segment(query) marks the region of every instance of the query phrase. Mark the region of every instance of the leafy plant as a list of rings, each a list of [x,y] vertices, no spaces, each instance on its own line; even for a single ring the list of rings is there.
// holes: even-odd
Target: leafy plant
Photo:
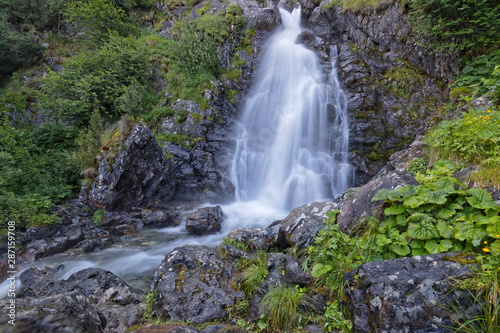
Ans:
[[[101,223],[106,212],[104,210],[100,209],[98,209],[93,215],[92,219],[95,224],[98,225]]]
[[[329,304],[325,312],[325,322],[324,326],[326,330],[330,332],[334,330],[344,333],[351,332],[353,326],[351,321],[346,319],[344,313],[339,309],[338,300],[336,300]]]
[[[375,240],[372,249],[377,252],[383,253],[385,258],[393,258],[411,255],[422,255],[450,251],[465,250],[480,250],[484,242],[491,245],[487,250],[496,253],[500,251],[500,241],[497,236],[500,232],[500,208],[493,200],[490,194],[484,190],[475,188],[466,190],[465,184],[450,176],[437,176],[432,174],[428,176],[420,175],[421,186],[406,186],[397,190],[382,189],[373,197],[372,201],[384,200],[386,204],[384,221],[374,227]]]

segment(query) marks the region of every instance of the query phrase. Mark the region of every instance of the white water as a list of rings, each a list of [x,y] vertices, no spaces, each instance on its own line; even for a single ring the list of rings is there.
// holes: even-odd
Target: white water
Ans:
[[[231,179],[236,188],[236,196],[239,201],[255,200],[272,204],[280,208],[291,209],[309,202],[319,201],[337,196],[348,188],[350,169],[347,159],[348,137],[348,124],[346,112],[346,100],[338,82],[336,70],[336,49],[332,49],[332,73],[326,81],[316,54],[295,41],[302,30],[300,26],[300,9],[295,9],[292,13],[280,8],[283,25],[283,29],[271,38],[257,74],[257,83],[251,91],[243,111],[243,117],[237,131],[237,144],[231,171]]]
[[[232,229],[265,227],[275,220],[283,219],[291,209],[308,202],[331,198],[341,193],[348,187],[350,168],[347,162],[348,128],[345,98],[338,81],[336,71],[336,49],[332,48],[332,72],[326,80],[315,54],[294,42],[300,31],[300,10],[291,13],[281,10],[284,29],[273,36],[262,61],[262,68],[258,71],[256,84],[245,107],[232,169],[232,179],[237,189],[238,202],[222,206],[225,217],[220,233],[204,236],[189,236],[182,224],[178,227],[144,231],[103,251],[87,254],[61,254],[46,258],[33,264],[39,268],[63,266],[57,273],[59,278],[66,279],[73,273],[88,267],[98,267],[112,272],[127,281],[132,286],[147,290],[150,282],[164,255],[178,246],[189,244],[216,246]],[[8,285],[7,280],[0,285],[0,299],[7,296]],[[20,272],[29,267],[21,267]]]

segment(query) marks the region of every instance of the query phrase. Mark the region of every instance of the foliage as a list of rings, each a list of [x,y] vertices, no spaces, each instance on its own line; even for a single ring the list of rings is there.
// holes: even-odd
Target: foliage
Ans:
[[[224,237],[222,241],[222,243],[248,252],[250,250],[247,244],[238,240],[234,238],[230,238]]]
[[[474,110],[462,118],[449,121],[444,121],[430,131],[425,141],[429,143],[432,150],[438,154],[441,158],[472,163],[479,163],[485,159],[492,158],[500,154],[500,150],[498,143],[500,140],[500,111],[490,108],[485,109]]]
[[[450,52],[457,51],[475,54],[482,50],[498,45],[500,36],[500,8],[495,0],[412,0],[410,4],[411,8],[411,20],[413,28],[421,35],[422,42],[421,46],[430,52]]]
[[[495,75],[499,75],[494,73],[495,68],[500,62],[500,49],[488,54],[484,54],[477,57],[466,66],[458,76],[451,86],[454,88],[468,88],[472,90],[470,87],[474,87],[477,93],[484,94],[490,90],[495,88],[490,86],[490,81],[492,85],[499,80]]]
[[[61,119],[69,120],[79,126],[87,126],[92,110],[99,110],[107,120],[114,121],[118,120],[123,113],[150,110],[152,98],[148,86],[147,74],[148,70],[148,63],[141,46],[133,39],[114,36],[98,50],[88,50],[66,61],[63,71],[59,73],[51,72],[46,77],[42,79],[43,89],[38,98],[40,108],[54,110],[55,116]],[[137,109],[129,109],[133,104]]]
[[[358,237],[350,237],[339,230],[335,220],[335,216],[339,211],[335,210],[329,213],[329,219],[327,220],[325,228],[318,233],[314,241],[314,245],[309,247],[308,253],[313,263],[313,267],[311,273],[314,277],[318,278],[317,282],[320,286],[324,286],[328,287],[338,295],[341,295],[344,287],[344,274],[348,271],[354,270],[361,264],[369,261],[370,255],[370,244]]]
[[[98,209],[93,215],[92,219],[94,223],[94,224],[99,225],[101,223],[106,212],[104,210],[100,209]]]
[[[352,322],[346,319],[344,313],[339,309],[338,300],[336,300],[329,304],[325,312],[325,322],[324,326],[328,332],[333,331],[339,331],[343,333],[351,332],[352,328]]]
[[[30,32],[21,32],[15,29],[12,25],[7,22],[5,17],[0,14],[0,74],[9,74],[20,66],[29,64],[42,55],[44,47],[38,44],[33,36]]]
[[[249,296],[253,295],[264,279],[269,273],[267,269],[267,256],[259,254],[258,258],[250,265],[243,271],[242,276],[241,282],[239,287],[245,294]]]
[[[495,66],[495,67],[490,78],[482,78],[481,81],[483,85],[488,91],[492,91],[492,101],[499,109],[500,107],[500,66]],[[498,61],[497,63],[500,63],[500,55]]]
[[[184,147],[189,149],[193,149],[193,145],[204,140],[204,138],[202,137],[196,137],[189,135],[178,134],[166,132],[161,132],[163,133],[154,133],[155,137],[156,137],[157,141],[161,142],[162,141],[167,141],[182,145]]]
[[[373,197],[372,201],[384,200],[386,207],[384,211],[385,218],[380,224],[374,226],[375,241],[372,245],[373,250],[382,254],[385,259],[415,255],[422,255],[450,251],[471,250],[492,252],[496,253],[500,252],[500,207],[493,200],[490,194],[484,190],[476,188],[465,190],[465,185],[449,175],[451,171],[447,174],[444,166],[435,170],[431,170],[429,175],[425,176],[420,174],[415,178],[422,184],[417,186],[406,186],[397,190],[382,189]]]
[[[286,287],[279,285],[270,290],[264,297],[262,301],[264,313],[267,317],[268,323],[270,327],[273,331],[282,330],[288,331],[300,323],[303,319],[303,311],[300,306],[304,294],[294,287]]]
[[[387,2],[383,0],[333,0],[322,7],[323,11],[334,6],[340,5],[343,11],[357,12],[364,9],[371,8],[378,8]]]
[[[43,29],[51,26],[58,22],[58,17],[59,11],[67,0],[0,0],[0,6],[4,11],[4,12],[9,18],[10,23],[16,26],[31,26],[37,29]]]
[[[111,1],[105,0],[73,0],[66,5],[63,11],[67,22],[78,22],[79,27],[85,32],[79,35],[95,45],[108,39],[109,34],[113,31],[117,33],[121,36],[127,36],[134,32],[135,26],[128,21],[128,17],[123,9],[114,5]]]
[[[428,162],[426,159],[422,158],[417,158],[413,160],[412,161],[405,169],[413,174],[424,173],[427,169]]]
[[[90,119],[89,127],[81,130],[76,140],[76,143],[78,148],[74,155],[74,159],[83,171],[83,173],[86,178],[93,178],[96,174],[95,170],[97,166],[97,163],[96,159],[102,145],[102,140],[101,136],[104,130],[104,125],[101,117],[98,111],[95,110]]]

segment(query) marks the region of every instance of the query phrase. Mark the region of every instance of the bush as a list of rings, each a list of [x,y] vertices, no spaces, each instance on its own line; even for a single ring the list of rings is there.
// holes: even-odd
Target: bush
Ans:
[[[92,110],[99,110],[107,121],[115,121],[128,112],[136,113],[150,110],[154,99],[147,77],[149,65],[147,59],[141,46],[133,39],[114,36],[100,49],[85,51],[67,61],[61,73],[50,72],[46,78],[42,79],[43,89],[38,98],[40,108],[53,110],[57,118],[72,122],[78,126],[87,126]]]
[[[264,313],[267,317],[268,323],[270,327],[273,331],[282,330],[288,331],[292,328],[297,326],[302,320],[303,312],[299,306],[302,300],[303,294],[293,287],[287,288],[283,286],[277,286],[266,294],[262,300],[263,304]]]
[[[452,52],[457,51],[467,53],[472,56],[497,45],[500,40],[500,8],[495,0],[412,0],[410,3],[412,27],[422,35],[422,45],[428,52]]]

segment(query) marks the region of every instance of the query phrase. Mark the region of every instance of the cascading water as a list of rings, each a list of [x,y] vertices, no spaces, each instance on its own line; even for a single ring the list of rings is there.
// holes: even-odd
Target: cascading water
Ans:
[[[348,137],[348,124],[346,112],[347,103],[338,81],[336,69],[336,48],[332,48],[332,70],[329,80],[325,80],[316,54],[295,41],[300,33],[300,9],[295,9],[292,13],[280,8],[283,25],[283,30],[275,34],[270,41],[257,74],[256,84],[250,93],[243,111],[243,117],[237,131],[237,144],[232,166],[231,177],[236,189],[237,200],[243,201],[252,200],[261,201],[287,210],[307,203],[337,196],[348,187],[350,169],[347,159]]]

